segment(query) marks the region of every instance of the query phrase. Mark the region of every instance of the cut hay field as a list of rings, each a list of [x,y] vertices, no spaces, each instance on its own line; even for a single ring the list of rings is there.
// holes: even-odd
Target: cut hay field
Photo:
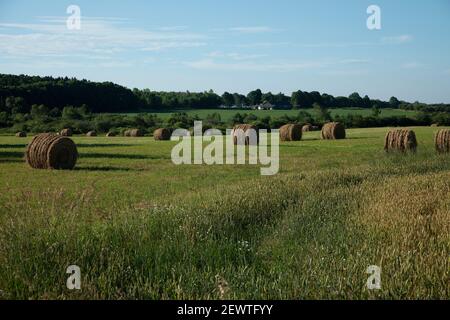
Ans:
[[[386,128],[347,130],[347,140],[321,141],[318,132],[306,132],[302,141],[280,143],[280,173],[274,176],[260,176],[259,166],[241,166],[173,165],[169,154],[175,143],[144,138],[114,137],[74,137],[80,156],[74,171],[31,170],[23,160],[25,145],[32,139],[0,136],[0,299],[283,299],[450,299],[450,155],[436,155],[432,139],[437,128],[414,128],[419,144],[417,154],[385,154],[383,147]],[[81,290],[71,291],[66,288],[66,267],[77,264],[81,269]],[[366,289],[366,268],[371,265],[381,266],[381,290]]]
[[[215,113],[220,114],[222,121],[229,121],[236,113],[247,114],[253,114],[261,118],[269,116],[272,117],[281,117],[285,115],[296,117],[300,111],[305,111],[313,115],[315,114],[314,109],[284,110],[254,110],[232,109],[196,109],[192,110],[180,109],[175,109],[164,112],[157,112],[149,111],[149,113],[156,114],[162,119],[168,119],[173,113],[180,112],[184,112],[191,116],[197,115],[199,118],[204,119],[209,115]],[[329,109],[331,116],[345,116],[351,114],[365,116],[369,116],[373,113],[371,109],[355,108],[343,108],[339,109]],[[415,111],[396,109],[381,109],[380,117],[402,116],[413,117],[418,113]],[[128,115],[135,115],[138,113],[124,113]]]

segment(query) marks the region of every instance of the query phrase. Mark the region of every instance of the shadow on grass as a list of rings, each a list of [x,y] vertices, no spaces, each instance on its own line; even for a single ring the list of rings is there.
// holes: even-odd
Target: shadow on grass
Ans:
[[[22,159],[1,159],[0,157],[0,163],[24,163],[24,160]]]
[[[132,154],[122,154],[100,153],[80,153],[80,158],[99,158],[118,159],[122,159],[139,160],[143,160],[147,159],[151,160],[166,159],[170,159],[170,157],[168,156],[154,156],[150,155]]]
[[[5,149],[20,148],[24,148],[28,145],[26,144],[0,144],[0,149]]]
[[[0,151],[0,158],[23,158],[25,153],[23,152],[9,152],[11,151],[6,152]]]
[[[85,148],[85,147],[88,148],[105,147],[126,147],[135,146],[137,145],[127,144],[97,144],[93,143],[93,144],[80,143],[76,145],[78,146],[76,147]]]
[[[135,171],[144,171],[144,169],[134,168],[123,167],[103,166],[76,166],[73,170],[80,171],[93,171],[108,172],[108,171],[113,172],[117,172],[124,171],[122,172]]]

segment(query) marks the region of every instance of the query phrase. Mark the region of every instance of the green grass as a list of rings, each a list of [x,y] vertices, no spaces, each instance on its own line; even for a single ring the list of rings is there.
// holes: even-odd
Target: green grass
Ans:
[[[348,130],[348,140],[321,141],[318,132],[308,132],[300,142],[282,143],[280,147],[280,174],[271,177],[260,176],[259,166],[242,166],[173,165],[169,157],[174,142],[157,142],[149,138],[73,137],[81,156],[74,171],[49,171],[28,169],[22,158],[26,143],[31,139],[0,136],[0,298],[79,299],[218,299],[309,299],[313,298],[342,299],[415,299],[450,298],[449,278],[450,262],[450,155],[435,155],[433,147],[434,128],[414,128],[420,144],[416,155],[385,154],[382,149],[386,128]],[[66,267],[72,264],[80,266],[82,273],[82,290],[75,292],[66,289]],[[374,292],[366,289],[366,267],[378,264],[382,269],[382,289]]]
[[[192,116],[197,115],[203,120],[208,114],[219,113],[221,116],[222,121],[228,121],[238,112],[242,114],[244,113],[256,115],[261,118],[268,116],[276,118],[286,115],[296,117],[301,110],[244,110],[222,109],[198,109],[194,110],[171,110],[167,112],[163,112],[155,113],[150,111],[150,113],[157,114],[160,118],[165,119],[169,118],[173,112],[185,112]],[[341,116],[345,116],[351,114],[365,116],[369,116],[373,113],[371,109],[352,108],[346,108],[344,109],[330,109],[331,115],[334,116],[338,115]],[[412,117],[418,113],[414,111],[395,109],[381,109],[380,117],[401,116],[405,116]],[[313,115],[314,115],[314,109],[301,109]],[[128,115],[133,115],[137,113],[125,113]]]

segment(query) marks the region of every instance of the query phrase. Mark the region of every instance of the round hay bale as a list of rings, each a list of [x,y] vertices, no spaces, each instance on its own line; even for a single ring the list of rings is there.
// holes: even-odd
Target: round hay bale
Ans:
[[[313,125],[308,123],[302,126],[302,132],[306,132],[313,131]]]
[[[106,137],[114,137],[117,135],[113,132],[108,132],[106,135]]]
[[[439,124],[435,123],[431,124],[431,127],[439,127]]]
[[[279,129],[280,136],[280,140],[283,141],[300,141],[302,137],[302,126],[301,126],[297,124],[286,124]]]
[[[170,140],[171,136],[171,132],[169,129],[165,128],[159,128],[155,130],[153,134],[155,140],[161,141],[164,140]]]
[[[397,151],[404,152],[408,151],[415,152],[417,148],[417,141],[416,136],[414,131],[407,129],[398,129],[394,130],[390,130],[385,137],[385,142],[384,149],[386,152]]]
[[[27,137],[27,133],[22,131],[18,132],[14,135],[17,137]]]
[[[327,123],[322,127],[321,136],[322,139],[328,140],[333,139],[331,140],[338,139],[344,139],[346,138],[346,134],[345,127],[342,123],[338,122],[329,122],[331,123]]]
[[[129,130],[129,133],[128,133],[130,137],[143,137],[144,135],[142,130],[138,129],[133,129]]]
[[[86,136],[89,137],[96,137],[97,135],[98,134],[94,131],[91,131],[87,132]]]
[[[64,128],[66,129],[62,129],[59,134],[62,136],[72,136],[73,133],[71,129],[69,128]]]
[[[248,124],[238,124],[240,125],[235,125],[231,133],[235,145],[239,144],[240,145],[241,145],[245,143],[245,145],[257,145],[259,142],[259,133],[256,127],[252,125]],[[252,135],[256,135],[253,138]]]
[[[450,153],[450,129],[440,129],[440,130],[436,132],[435,139],[435,147],[437,152],[440,153]]]
[[[70,138],[61,136],[53,133],[46,133],[35,136],[27,147],[25,157],[26,155],[26,161],[32,168],[41,169],[73,169],[76,163],[78,156],[77,148],[74,142]]]

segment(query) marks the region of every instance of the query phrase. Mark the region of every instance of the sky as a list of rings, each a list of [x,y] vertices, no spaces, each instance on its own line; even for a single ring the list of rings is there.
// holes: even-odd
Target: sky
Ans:
[[[432,103],[450,103],[450,0],[419,1],[415,0],[310,0],[183,0],[129,0],[125,1],[73,0],[0,0],[0,73],[75,77],[96,81],[110,81],[132,88],[146,88],[159,91],[203,91],[211,89],[220,94],[225,91],[244,93],[259,88],[263,91],[290,93],[297,90],[312,91],[347,96],[355,91],[372,98],[385,99],[395,96],[402,100]],[[370,30],[367,26],[367,19],[373,14],[366,11],[371,4],[380,7],[381,29]],[[80,29],[69,29],[66,24],[72,13],[66,10],[71,4],[80,7]]]

